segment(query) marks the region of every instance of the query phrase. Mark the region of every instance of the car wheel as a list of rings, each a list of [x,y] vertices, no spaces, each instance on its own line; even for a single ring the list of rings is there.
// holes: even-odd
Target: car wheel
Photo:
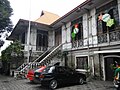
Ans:
[[[82,85],[84,84],[84,80],[81,76],[79,79],[79,84]]]
[[[53,80],[51,81],[50,82],[49,87],[52,89],[56,89],[58,85],[57,80]]]

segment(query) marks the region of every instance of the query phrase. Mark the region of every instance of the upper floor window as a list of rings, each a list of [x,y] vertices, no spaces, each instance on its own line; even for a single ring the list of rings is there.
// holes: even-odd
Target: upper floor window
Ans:
[[[71,22],[71,26],[72,24],[71,29],[71,36],[72,40],[71,38],[72,41],[77,40],[83,39],[83,30],[82,21],[82,17],[79,18]]]
[[[55,46],[59,46],[57,45],[61,44],[62,40],[61,27],[60,27],[56,29],[55,30]]]
[[[48,32],[46,31],[41,30],[37,30],[37,38],[36,45],[38,46],[42,46],[47,47],[48,45]]]
[[[97,19],[96,17],[97,21],[97,26],[98,34],[110,32],[115,30],[115,26],[116,28],[119,24],[119,17],[117,4],[117,0],[115,0],[101,7],[96,10],[96,15]],[[113,20],[113,24],[109,26],[108,20],[110,20],[110,19]],[[102,19],[106,19],[106,17],[109,18],[107,21],[107,22]]]

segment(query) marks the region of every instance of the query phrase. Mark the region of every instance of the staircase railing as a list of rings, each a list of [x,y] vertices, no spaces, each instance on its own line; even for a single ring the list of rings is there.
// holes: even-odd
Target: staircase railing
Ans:
[[[64,43],[59,45],[54,49],[52,50],[54,51],[52,51],[44,58],[39,62],[40,64],[44,61],[51,55],[52,55],[52,53],[59,49]]]
[[[49,52],[54,48],[56,47],[55,46],[51,47],[51,48],[47,50],[43,53],[37,58],[33,61],[33,63],[37,62],[40,58],[44,56],[47,52]],[[19,67],[17,69],[18,71],[22,71],[21,70],[26,67],[31,63],[24,63]],[[26,65],[25,66],[25,64],[26,64]]]
[[[47,50],[43,53],[37,58],[33,61],[33,63],[36,62],[43,56],[48,52],[54,49],[56,47],[55,46],[51,47],[51,48]]]
[[[18,71],[22,69],[21,68],[25,67],[27,64],[28,63],[24,63],[17,68]]]
[[[60,49],[60,47],[65,43],[58,45],[57,47],[53,47],[46,51],[41,55],[34,61],[30,63],[23,68],[19,71],[17,72],[22,73],[22,72],[26,73],[24,72],[30,70],[28,69],[32,67],[30,66],[35,64],[39,66],[43,64],[43,62],[45,66],[45,63],[44,62],[51,59],[50,57],[54,55],[56,53],[54,52],[58,52],[56,51]],[[52,51],[50,52],[41,60],[39,61],[41,62],[37,62],[42,56],[48,52],[48,51]]]

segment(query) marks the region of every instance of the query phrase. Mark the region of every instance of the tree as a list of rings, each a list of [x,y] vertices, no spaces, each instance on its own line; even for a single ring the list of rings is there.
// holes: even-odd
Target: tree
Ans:
[[[22,51],[22,46],[20,42],[18,41],[14,41],[16,42],[11,43],[11,45],[9,45],[6,49],[1,52],[1,58],[3,65],[3,70],[6,75],[6,72],[8,76],[8,71],[11,71],[9,70],[10,68],[10,62],[11,64],[13,60],[15,60],[14,64],[15,64],[17,68],[18,64],[18,60],[20,60],[18,59],[23,60],[24,56],[23,58],[24,55]],[[21,59],[21,58],[22,58],[23,59]]]
[[[4,61],[8,61],[14,56],[19,57],[23,57],[22,46],[20,42],[18,41],[14,41],[16,42],[11,43],[11,45],[9,45],[6,49],[1,52],[2,56],[1,54],[1,59]]]
[[[13,11],[10,5],[10,2],[7,0],[0,0],[0,34],[5,32],[6,30],[8,33],[12,31],[12,26],[13,26],[10,18],[12,14]],[[3,45],[4,43],[3,44],[4,40],[0,40],[0,49],[2,45],[3,47],[2,43]],[[1,34],[0,37],[1,39]],[[7,37],[7,36],[6,35],[6,37]],[[1,43],[1,41],[2,41],[2,42]]]

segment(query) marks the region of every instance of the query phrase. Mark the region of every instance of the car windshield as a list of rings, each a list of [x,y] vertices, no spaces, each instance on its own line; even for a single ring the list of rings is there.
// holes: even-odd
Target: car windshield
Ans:
[[[45,68],[43,72],[46,73],[53,73],[54,69],[55,71],[55,66],[51,66],[53,67],[47,67],[46,70]]]
[[[44,66],[40,67],[40,68],[35,70],[35,72],[42,72],[46,67],[47,66]]]

